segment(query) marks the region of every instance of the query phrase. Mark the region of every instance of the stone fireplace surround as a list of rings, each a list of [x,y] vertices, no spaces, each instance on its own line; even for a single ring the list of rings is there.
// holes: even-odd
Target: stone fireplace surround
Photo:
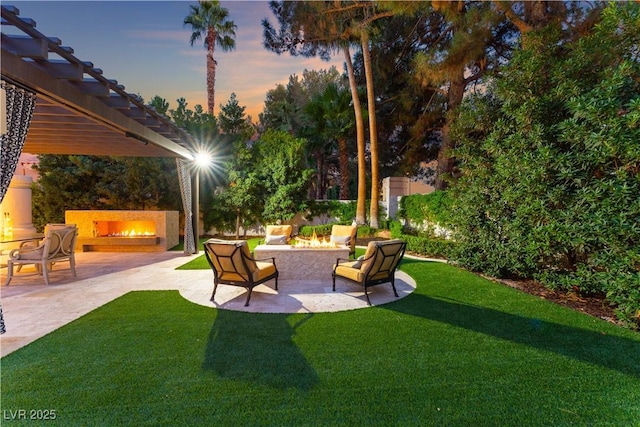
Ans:
[[[65,223],[74,224],[78,227],[78,235],[76,247],[76,251],[129,252],[162,252],[170,249],[179,243],[179,215],[177,211],[151,211],[129,210],[70,210],[65,212]],[[150,235],[143,235],[130,237],[120,236],[107,236],[105,230],[111,228],[109,224],[115,224],[130,223],[136,225],[143,223],[155,223],[155,228]]]

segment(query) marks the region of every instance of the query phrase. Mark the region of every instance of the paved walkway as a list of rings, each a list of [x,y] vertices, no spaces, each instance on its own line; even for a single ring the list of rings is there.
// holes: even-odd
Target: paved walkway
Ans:
[[[73,277],[66,263],[50,274],[50,286],[45,285],[42,277],[25,267],[21,273],[16,273],[10,285],[0,287],[0,296],[7,333],[0,335],[0,358],[24,346],[95,309],[129,292],[137,290],[178,290],[183,297],[197,304],[213,308],[254,312],[288,313],[307,312],[327,312],[368,308],[363,291],[356,286],[340,281],[336,281],[336,292],[332,292],[330,272],[326,281],[289,281],[279,280],[279,291],[274,291],[272,281],[254,288],[249,307],[244,307],[247,291],[242,287],[219,285],[214,302],[210,301],[213,284],[213,274],[211,270],[175,270],[198,255],[185,255],[180,252],[133,253],[81,252],[76,254],[76,265],[77,277]],[[372,305],[380,305],[396,300],[390,285],[380,285],[369,290]],[[409,276],[398,270],[396,277],[396,287],[401,298],[414,291],[416,284]],[[8,271],[3,267],[0,271],[0,283],[4,283]]]

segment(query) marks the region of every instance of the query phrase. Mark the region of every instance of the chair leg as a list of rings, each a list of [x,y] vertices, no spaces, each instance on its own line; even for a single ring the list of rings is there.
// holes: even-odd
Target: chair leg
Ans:
[[[364,290],[368,305],[370,306],[372,305],[370,301],[368,291],[366,286],[365,285]]]
[[[333,291],[335,292],[336,279],[335,275],[332,275],[333,283]]]
[[[212,295],[210,301],[214,301],[215,294],[217,289],[218,283],[214,283],[214,287]]]
[[[8,274],[7,277],[6,281],[4,285],[7,286],[8,286],[13,276],[13,263],[10,259],[7,263]]]
[[[49,285],[49,279],[48,274],[49,272],[46,264],[42,266],[42,271],[43,275],[46,285]]]
[[[248,306],[249,306],[249,302],[252,294],[252,291],[253,287],[248,287],[248,294],[247,299],[244,305],[245,307]]]
[[[393,280],[391,282],[395,297],[399,297],[399,296],[396,289],[395,284],[395,279],[391,279]]]

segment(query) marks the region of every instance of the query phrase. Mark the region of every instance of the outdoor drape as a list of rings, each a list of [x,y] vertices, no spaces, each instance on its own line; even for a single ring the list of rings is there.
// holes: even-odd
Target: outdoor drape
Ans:
[[[189,164],[187,161],[180,159],[176,159],[179,182],[185,216],[184,241],[184,254],[192,254],[196,253],[196,244],[193,229],[193,215],[192,196],[191,183],[189,171]]]
[[[33,114],[36,102],[36,94],[9,83],[3,80],[0,84],[6,93],[6,109],[7,133],[0,135],[1,146],[0,151],[0,202],[2,201],[15,171],[25,140]]]
[[[16,168],[24,144],[36,103],[36,94],[2,80],[0,86],[5,92],[7,132],[0,135],[0,203],[1,203],[7,191]],[[6,331],[1,304],[0,306],[0,335]]]

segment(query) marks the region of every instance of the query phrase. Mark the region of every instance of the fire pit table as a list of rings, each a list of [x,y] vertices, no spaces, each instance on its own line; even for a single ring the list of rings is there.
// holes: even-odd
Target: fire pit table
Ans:
[[[348,259],[350,249],[346,246],[330,247],[301,247],[285,245],[258,245],[254,250],[254,255],[256,259],[269,258],[275,258],[276,265],[279,272],[279,279],[286,280],[331,280],[332,268],[338,258]]]

